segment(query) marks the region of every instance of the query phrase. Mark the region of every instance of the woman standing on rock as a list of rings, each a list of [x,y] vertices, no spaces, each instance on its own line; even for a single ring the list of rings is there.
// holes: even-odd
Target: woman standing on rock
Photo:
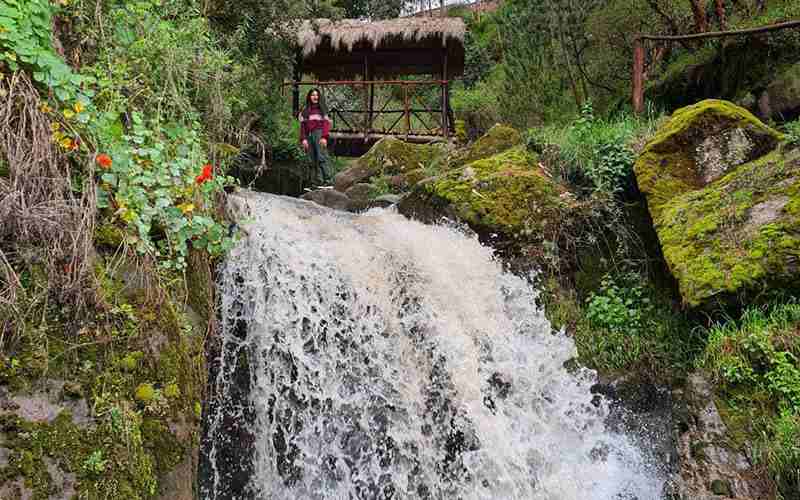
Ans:
[[[332,183],[327,153],[327,147],[331,123],[327,113],[327,109],[320,91],[315,88],[308,92],[306,99],[306,104],[299,116],[300,124],[300,138],[303,148],[309,155],[313,165],[313,174],[317,183],[321,185],[328,185]]]

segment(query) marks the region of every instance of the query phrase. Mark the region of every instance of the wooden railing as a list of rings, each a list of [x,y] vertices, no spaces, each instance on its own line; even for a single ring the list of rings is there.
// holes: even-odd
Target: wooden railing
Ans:
[[[449,105],[449,82],[445,80],[389,80],[373,81],[355,80],[343,81],[310,81],[288,82],[283,85],[292,87],[296,97],[302,89],[320,88],[327,106],[329,115],[333,122],[332,132],[340,137],[365,138],[390,135],[408,138],[445,137],[452,135],[452,112]]]

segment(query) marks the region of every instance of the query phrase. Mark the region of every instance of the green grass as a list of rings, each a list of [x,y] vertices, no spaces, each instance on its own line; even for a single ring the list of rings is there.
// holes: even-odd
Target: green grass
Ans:
[[[631,185],[632,177],[633,159],[653,135],[662,121],[662,115],[652,108],[641,116],[623,113],[605,117],[595,116],[591,105],[586,105],[579,117],[568,126],[554,124],[532,129],[525,134],[529,148],[541,150],[554,145],[557,153],[549,159],[549,166],[556,179],[569,185],[614,190]]]
[[[746,310],[739,321],[729,321],[717,324],[708,330],[708,344],[704,355],[699,359],[698,366],[709,374],[719,395],[721,413],[729,427],[734,443],[743,446],[750,443],[754,460],[765,466],[785,498],[792,499],[800,489],[800,303],[794,301],[769,307],[752,307]]]

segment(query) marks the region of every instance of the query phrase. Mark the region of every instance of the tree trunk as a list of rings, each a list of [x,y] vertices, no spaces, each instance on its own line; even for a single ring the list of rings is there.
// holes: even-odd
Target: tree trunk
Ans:
[[[715,0],[715,6],[720,30],[723,31],[726,29],[726,13],[725,9],[724,0]]]
[[[695,28],[698,33],[703,33],[708,31],[708,24],[705,7],[705,0],[689,0],[690,2],[695,24]]]

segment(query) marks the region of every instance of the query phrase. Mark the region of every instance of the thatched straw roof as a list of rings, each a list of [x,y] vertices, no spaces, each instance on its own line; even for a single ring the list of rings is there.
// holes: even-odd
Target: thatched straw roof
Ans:
[[[334,52],[344,51],[351,52],[358,46],[366,46],[376,50],[385,45],[402,41],[401,46],[409,47],[424,41],[440,40],[442,47],[446,47],[449,41],[455,41],[462,46],[466,31],[465,22],[460,18],[452,18],[430,17],[428,18],[404,18],[372,22],[357,20],[343,20],[339,21],[321,20],[305,22],[298,33],[298,42],[306,59],[313,54],[321,47],[327,45]]]
[[[339,21],[319,20],[302,25],[297,36],[302,62],[302,72],[315,74],[318,78],[328,80],[361,77],[368,74],[370,78],[376,79],[407,75],[438,75],[443,72],[450,78],[463,74],[464,62],[464,41],[466,26],[461,18],[406,18],[372,22],[356,20],[343,20]]]

